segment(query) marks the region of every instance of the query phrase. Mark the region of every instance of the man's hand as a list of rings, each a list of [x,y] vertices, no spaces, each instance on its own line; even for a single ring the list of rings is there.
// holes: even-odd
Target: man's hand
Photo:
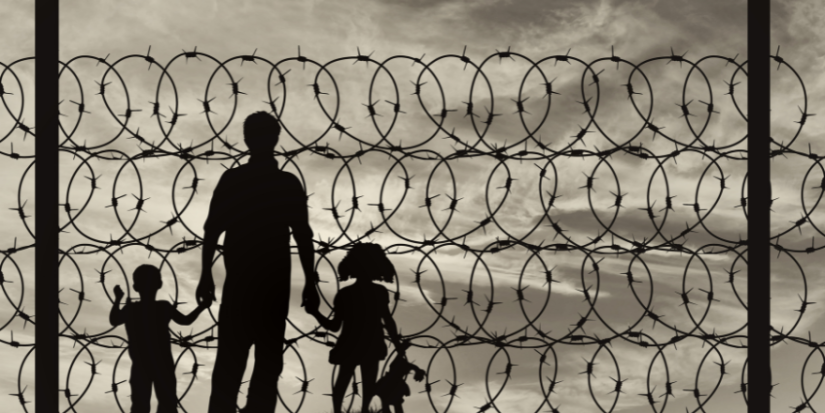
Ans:
[[[317,312],[320,304],[320,298],[314,284],[307,282],[303,290],[302,299],[302,305],[309,314],[312,314],[313,312]]]
[[[124,295],[123,291],[122,290],[119,285],[115,285],[113,292],[114,292],[115,298],[115,299],[119,301]]]
[[[203,270],[200,281],[196,290],[196,299],[199,306],[207,307],[211,306],[212,302],[216,301],[215,296],[215,287],[211,270]]]

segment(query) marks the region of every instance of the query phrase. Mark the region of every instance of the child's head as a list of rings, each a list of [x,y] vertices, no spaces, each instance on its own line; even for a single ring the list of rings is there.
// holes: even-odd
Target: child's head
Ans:
[[[261,111],[252,114],[247,117],[244,123],[244,140],[251,153],[267,153],[271,154],[278,141],[281,128],[277,119],[273,116],[266,112]]]
[[[134,288],[138,293],[148,293],[153,294],[161,287],[162,283],[159,269],[152,265],[145,264],[136,268],[133,274]]]
[[[353,246],[338,266],[338,274],[341,281],[345,281],[351,278],[360,279],[364,277],[370,281],[379,280],[386,282],[392,282],[395,275],[396,275],[395,268],[386,256],[383,249],[379,244],[367,243],[358,243]]]

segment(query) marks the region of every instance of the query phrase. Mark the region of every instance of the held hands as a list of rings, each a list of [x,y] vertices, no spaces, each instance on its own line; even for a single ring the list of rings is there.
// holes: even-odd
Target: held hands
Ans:
[[[207,303],[207,300],[203,300],[205,301],[198,302],[197,305],[196,309],[201,311],[205,310],[211,306],[212,302],[210,299]]]
[[[320,298],[317,291],[315,285],[310,283],[306,283],[302,295],[302,306],[305,307],[305,311],[309,314],[313,314],[317,313],[320,305]]]
[[[117,301],[121,300],[124,295],[124,293],[120,287],[119,285],[115,285],[115,286],[113,291],[115,296],[116,301]]]
[[[212,276],[211,269],[204,269],[202,273],[201,278],[196,290],[196,301],[198,302],[198,306],[209,307],[215,299],[215,288],[214,281]]]
[[[398,357],[406,357],[406,350],[408,346],[404,345],[397,339],[393,341]]]

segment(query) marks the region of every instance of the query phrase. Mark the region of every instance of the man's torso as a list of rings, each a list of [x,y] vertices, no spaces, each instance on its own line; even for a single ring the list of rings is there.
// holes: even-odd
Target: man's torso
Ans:
[[[258,299],[261,294],[276,295],[280,298],[288,297],[290,282],[291,259],[290,240],[290,226],[303,223],[295,223],[296,208],[306,208],[306,199],[303,189],[294,176],[279,169],[277,163],[273,160],[268,162],[248,163],[227,171],[222,179],[220,192],[216,191],[207,224],[225,230],[224,249],[224,260],[227,271],[222,297],[232,299]]]

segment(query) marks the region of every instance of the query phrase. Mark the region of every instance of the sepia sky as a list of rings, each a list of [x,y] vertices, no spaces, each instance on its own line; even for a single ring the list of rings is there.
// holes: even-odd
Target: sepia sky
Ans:
[[[276,96],[285,130],[279,143],[288,151],[313,142],[348,155],[360,150],[356,139],[375,144],[388,129],[390,144],[447,156],[457,144],[444,139],[447,130],[472,145],[479,141],[465,103],[472,98],[480,131],[488,107],[497,115],[477,148],[510,146],[532,135],[552,149],[603,150],[630,140],[655,154],[667,154],[679,146],[645,128],[644,112],[672,140],[688,144],[707,119],[705,103],[712,98],[716,109],[701,137],[704,144],[744,151],[747,76],[737,73],[735,100],[724,94],[737,68],[718,58],[704,61],[698,74],[667,59],[646,63],[631,81],[638,96],[629,101],[625,87],[633,67],[604,60],[592,66],[601,80],[596,87],[582,64],[546,61],[539,66],[545,78],[522,59],[490,58],[482,68],[490,87],[454,55],[430,66],[437,79],[406,58],[391,59],[384,71],[351,59],[333,63],[320,73],[317,65],[361,52],[377,62],[399,55],[431,59],[465,52],[474,65],[507,48],[533,60],[567,53],[587,63],[614,54],[635,64],[675,52],[694,62],[710,54],[747,61],[746,1],[274,1],[166,1],[118,2],[78,0],[61,4],[60,58],[71,63],[60,78],[64,149],[86,146],[103,157],[136,156],[149,147],[127,137],[133,132],[169,151],[192,147],[197,155],[214,148],[208,143],[215,133],[238,148],[213,147],[236,156],[243,150],[241,122],[251,112],[270,109],[265,102]],[[441,411],[472,412],[494,397],[498,410],[512,412],[548,411],[542,392],[556,368],[558,384],[549,401],[567,411],[597,411],[593,398],[607,411],[614,401],[615,380],[626,380],[613,412],[649,412],[645,392],[662,402],[667,370],[675,395],[667,400],[667,411],[696,410],[697,402],[686,389],[699,388],[708,411],[746,412],[739,386],[747,351],[688,339],[659,353],[616,338],[612,346],[555,344],[544,366],[534,350],[538,336],[526,317],[555,340],[569,334],[583,315],[589,319],[577,333],[607,338],[631,328],[660,343],[671,339],[674,331],[645,315],[644,303],[669,326],[696,334],[730,334],[746,325],[746,266],[736,254],[686,254],[653,250],[637,257],[607,254],[611,243],[631,250],[633,240],[662,244],[698,221],[691,202],[712,209],[701,226],[681,240],[689,249],[746,239],[746,219],[740,205],[746,161],[687,151],[661,164],[619,152],[608,159],[555,157],[544,180],[537,172],[550,159],[500,162],[489,156],[446,161],[405,158],[387,150],[373,151],[347,164],[304,152],[284,168],[300,177],[307,190],[315,239],[343,245],[377,225],[372,240],[401,253],[389,255],[399,273],[393,317],[404,335],[417,335],[408,358],[429,371],[433,401],[426,397],[423,384],[411,381],[407,411]],[[61,202],[83,210],[61,236],[61,249],[123,238],[125,225],[140,243],[116,253],[71,254],[61,262],[62,327],[72,320],[67,334],[101,335],[100,344],[124,344],[125,329],[110,330],[108,319],[113,285],[131,289],[131,271],[144,262],[161,266],[164,284],[157,299],[177,298],[182,312],[192,311],[200,269],[200,249],[163,257],[144,248],[173,249],[179,242],[200,237],[212,191],[229,161],[187,161],[171,156],[134,160],[101,160],[77,149],[60,153]],[[790,155],[772,160],[773,232],[788,249],[825,245],[825,238],[812,227],[825,219],[816,209],[823,172],[811,159]],[[818,76],[825,54],[822,24],[825,8],[814,1],[772,2],[772,41],[803,79],[809,113],[817,113],[825,92],[825,78]],[[801,295],[807,302],[825,302],[817,253],[774,258],[771,325],[794,336],[823,341],[821,303],[798,313]],[[61,338],[61,374],[74,395],[87,390],[74,409],[84,413],[117,411],[110,382],[127,380],[130,362],[122,348],[80,347],[70,338]],[[301,411],[329,412],[332,370],[327,361],[329,347],[304,339],[287,352],[280,387],[284,402],[293,411],[301,401],[299,377],[313,378]],[[775,409],[795,405],[819,383],[823,358],[809,347],[792,343],[776,345],[772,354]],[[33,250],[24,250],[2,263],[8,302],[0,305],[0,339],[32,344],[33,328],[14,315],[16,306],[33,313]],[[11,160],[6,154],[33,155],[33,139],[16,130],[0,142],[0,191],[5,209],[24,203],[26,216],[34,212],[32,159]],[[531,253],[521,246],[475,258],[455,245],[411,251],[402,245],[434,239],[440,226],[451,239],[469,231],[495,211],[495,222],[454,241],[480,251],[512,236],[531,244],[588,243],[610,223],[615,236],[583,251]],[[215,349],[186,350],[175,345],[179,396],[186,411],[205,411]],[[789,143],[797,132],[804,89],[785,66],[772,77],[773,140]],[[33,55],[33,7],[17,0],[3,3],[3,64]],[[15,65],[26,99],[8,72],[2,77],[8,109],[33,125],[33,62]],[[506,333],[510,342],[526,335],[532,339],[500,351],[493,344],[474,344],[437,352],[424,346],[454,338],[455,329],[443,328],[452,317],[459,326],[487,339]],[[33,239],[15,210],[0,212],[0,249],[33,244]],[[17,393],[17,371],[30,348],[0,345],[0,389]],[[316,326],[298,305],[303,275],[294,259],[288,339]],[[823,150],[818,138],[823,116],[810,117],[791,148],[803,152]],[[338,250],[319,262],[324,299],[331,303],[336,290],[332,269],[344,254]],[[597,127],[580,142],[570,137],[590,121],[580,101],[597,96]],[[161,66],[194,47],[218,60],[176,58],[162,80],[160,68],[143,59],[150,45],[152,56]],[[219,315],[215,304],[191,328],[202,339]],[[270,62],[228,62],[229,78],[218,62],[254,53]],[[547,190],[560,195],[548,215],[565,231],[559,236],[546,217]],[[542,82],[555,79],[550,114],[540,126],[548,102]],[[31,356],[23,366],[21,385],[33,385]],[[269,77],[272,63],[287,74],[285,87]],[[440,131],[431,119],[443,109],[451,109]],[[16,124],[6,111],[0,118],[3,135]],[[386,223],[373,204],[380,202],[394,211]],[[692,117],[680,118],[683,85]],[[220,259],[214,268],[219,293],[225,275]],[[128,410],[128,382],[118,392],[120,404]],[[447,396],[454,374],[461,385],[451,402]],[[331,130],[328,111],[350,136]],[[527,98],[523,125],[514,101]],[[398,102],[405,113],[395,118],[387,101]],[[501,303],[485,318],[486,297]],[[299,45],[309,64],[282,60],[296,57]],[[598,297],[593,311],[579,289]],[[174,107],[181,116],[166,140]],[[673,196],[673,210],[663,219],[666,196]],[[127,101],[134,113],[121,133]],[[160,102],[161,124],[153,116],[151,102]],[[809,222],[795,229],[805,204]],[[375,123],[364,105],[377,101]],[[316,82],[325,94],[316,100],[310,85]],[[556,282],[545,286],[545,271],[552,269]],[[344,218],[337,223],[328,209],[334,205]],[[435,311],[444,297],[449,299],[440,319]],[[196,358],[200,365],[195,382],[189,373]],[[91,57],[106,57],[118,74]],[[628,289],[627,270],[641,282]],[[679,294],[688,291],[693,303],[685,307]],[[188,335],[190,328],[171,324],[171,330]],[[209,118],[199,101],[212,99]],[[171,231],[163,226],[173,216],[180,216]],[[812,407],[825,407],[822,396],[813,397]],[[470,289],[478,306],[464,305]],[[122,194],[120,209],[105,207]],[[451,216],[449,197],[461,198]],[[613,208],[617,194],[624,194],[622,208]],[[346,212],[357,195],[361,209]],[[522,142],[506,152],[512,156],[526,146]],[[86,363],[101,362],[94,377]],[[431,213],[420,206],[433,195]],[[147,200],[137,212],[133,196]],[[716,293],[712,304],[699,289]],[[731,285],[726,271],[740,271]],[[421,96],[412,95],[420,75]],[[591,377],[584,359],[596,363]],[[542,154],[531,140],[526,150]],[[110,270],[103,285],[98,270]],[[585,175],[596,178],[588,192]],[[85,103],[82,117],[73,101]],[[523,303],[513,291],[525,288]],[[234,99],[231,82],[243,93]],[[99,95],[101,81],[113,82]],[[653,224],[644,209],[656,211]],[[197,192],[187,187],[199,177]],[[61,208],[61,226],[69,223]]]

